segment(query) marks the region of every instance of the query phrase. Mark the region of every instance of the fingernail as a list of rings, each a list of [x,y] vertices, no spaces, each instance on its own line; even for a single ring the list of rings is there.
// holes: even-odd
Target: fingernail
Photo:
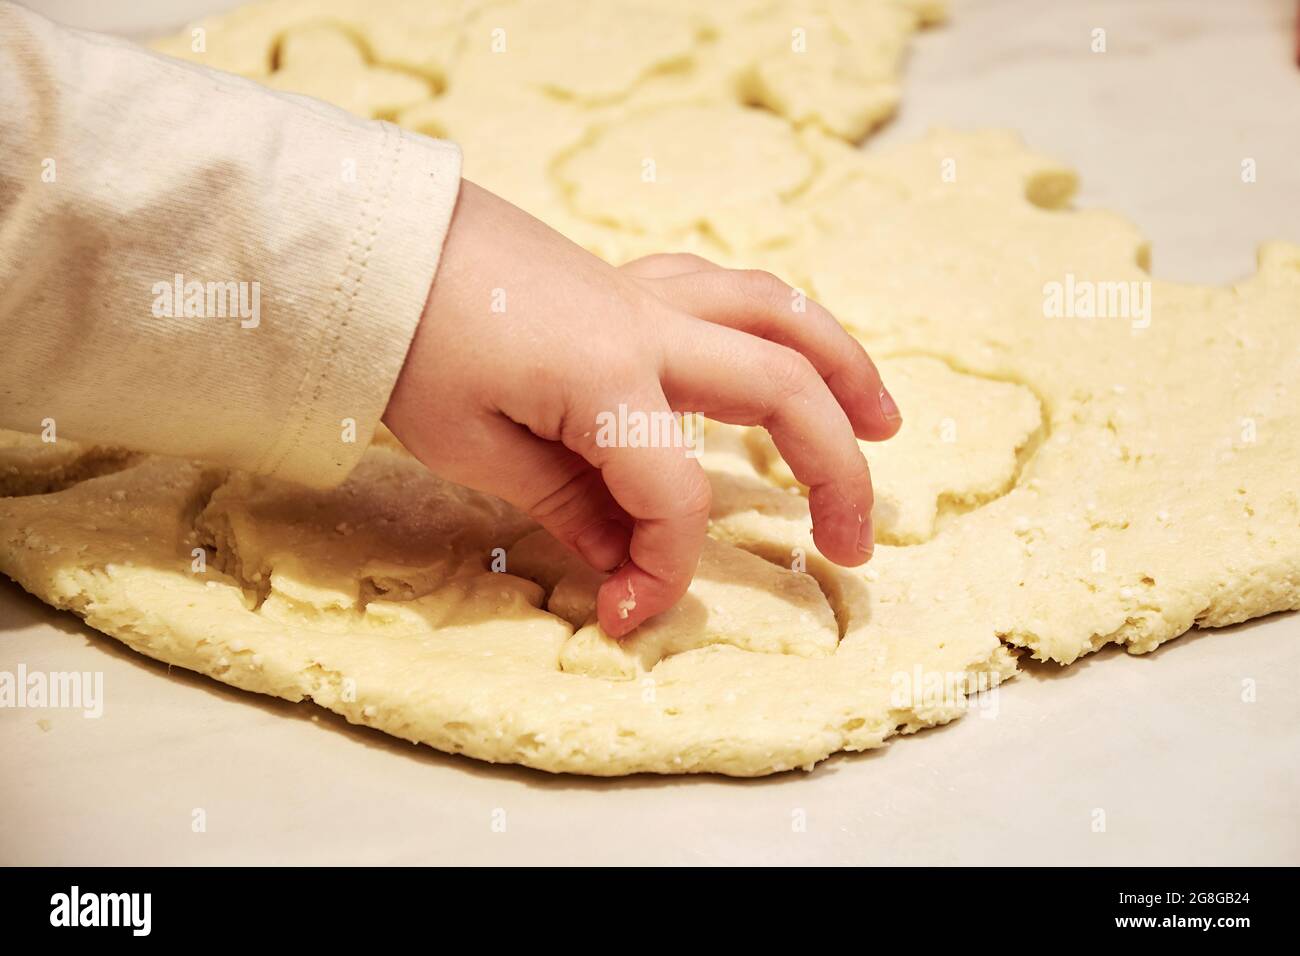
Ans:
[[[600,624],[605,633],[616,640],[620,640],[633,631],[641,622],[641,617],[637,612],[637,602],[635,590],[630,575],[621,575],[617,573],[602,584],[598,594],[597,605],[604,608],[604,613],[600,615]]]
[[[901,421],[901,413],[895,401],[886,388],[882,387],[879,394],[879,405],[882,413],[885,419],[892,422],[896,422]]]
[[[575,547],[586,562],[596,570],[605,571],[611,570],[619,565],[627,555],[627,548],[630,534],[623,525],[612,519],[605,519],[585,529],[575,540]]]
[[[858,550],[862,553],[870,555],[873,551],[874,545],[874,541],[873,524],[871,518],[867,517],[861,525],[858,540]]]

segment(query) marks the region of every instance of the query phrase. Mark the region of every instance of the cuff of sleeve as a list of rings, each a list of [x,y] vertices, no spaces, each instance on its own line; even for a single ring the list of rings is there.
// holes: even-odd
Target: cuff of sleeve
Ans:
[[[340,483],[362,458],[388,402],[426,304],[459,192],[462,154],[455,144],[411,133],[388,123],[379,123],[383,139],[377,155],[375,175],[348,242],[345,262],[332,294],[326,329],[308,375],[285,419],[285,427],[255,471],[322,489]]]

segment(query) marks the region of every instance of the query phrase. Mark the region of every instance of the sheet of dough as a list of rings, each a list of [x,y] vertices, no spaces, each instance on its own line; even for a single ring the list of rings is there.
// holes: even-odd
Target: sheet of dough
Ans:
[[[437,481],[400,450],[375,446],[357,473],[334,492],[318,493],[156,457],[54,494],[0,499],[0,569],[53,605],[75,610],[91,624],[142,652],[244,688],[295,700],[308,697],[352,720],[453,752],[556,770],[602,774],[712,770],[744,776],[811,764],[836,750],[873,748],[894,732],[952,719],[964,710],[966,681],[986,687],[1013,672],[1012,658],[992,635],[967,627],[919,640],[912,634],[891,640],[876,629],[866,581],[847,571],[830,582],[844,636],[835,647],[831,611],[815,585],[793,583],[789,639],[808,633],[803,653],[701,641],[697,649],[668,654],[639,679],[595,678],[561,669],[561,658],[574,626],[543,609],[545,588],[514,574],[486,569],[527,525],[496,502]],[[744,594],[754,572],[725,576],[734,559],[715,562],[721,574],[692,585],[706,614],[742,623],[772,591]],[[961,680],[962,686],[901,700],[896,675],[914,668]],[[788,540],[807,547],[807,509]],[[801,499],[763,483],[764,492],[799,506]],[[803,579],[805,574],[772,567],[769,573]],[[774,544],[788,528],[773,522]]]
[[[316,702],[357,722],[448,751],[557,771],[774,773],[961,716],[969,696],[1015,674],[1014,647],[1066,664],[1112,641],[1143,652],[1195,625],[1217,626],[1300,605],[1300,357],[1300,248],[1277,242],[1262,247],[1258,274],[1226,289],[1149,281],[1142,235],[1114,214],[1070,208],[1076,175],[1003,133],[935,133],[921,142],[865,154],[847,146],[894,107],[898,59],[908,34],[941,14],[932,3],[757,0],[658,4],[652,26],[639,3],[577,6],[569,20],[540,20],[533,0],[425,4],[400,0],[272,0],[218,18],[161,45],[170,51],[463,141],[480,178],[613,261],[666,245],[772,269],[823,301],[868,345],[900,392],[908,426],[896,444],[873,449],[883,543],[867,569],[841,570],[815,553],[806,502],[763,436],[720,425],[707,431],[705,463],[715,490],[708,567],[682,611],[630,646],[612,647],[588,627],[595,577],[501,503],[437,481],[383,434],[344,487],[320,494],[191,463],[136,456],[82,469],[97,453],[5,438],[0,516],[0,569],[36,594],[149,655],[254,691]],[[1064,281],[1131,283],[1151,306],[1148,317],[1048,318],[1045,290]],[[633,202],[646,158],[656,159],[664,203]],[[795,61],[794,30],[821,55]]]

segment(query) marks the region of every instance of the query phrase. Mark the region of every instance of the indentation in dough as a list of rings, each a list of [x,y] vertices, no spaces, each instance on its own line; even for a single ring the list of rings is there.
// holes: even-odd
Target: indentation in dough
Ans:
[[[437,90],[442,90],[449,81],[454,65],[461,59],[471,38],[488,38],[489,28],[483,19],[501,6],[499,0],[441,0],[437,4],[424,0],[388,0],[381,17],[374,14],[374,0],[350,0],[357,8],[355,15],[346,21],[374,64],[417,74],[429,80]]]
[[[511,202],[562,229],[568,224],[556,221],[564,202],[559,188],[547,171],[553,159],[580,141],[592,121],[588,113],[573,104],[549,97],[539,90],[508,86],[498,89],[494,83],[489,94],[470,85],[454,85],[441,97],[418,104],[400,116],[401,125],[427,134],[452,139],[462,148],[465,178],[508,198]],[[528,153],[539,158],[535,161],[522,161],[519,149],[502,147],[516,139],[519,129],[528,129]]]
[[[821,556],[813,544],[808,503],[797,487],[783,487],[761,473],[751,434],[753,429],[710,421],[706,425],[702,463],[711,485],[710,534],[716,539],[760,557],[782,569],[797,569],[815,579],[836,621],[841,639],[853,626],[864,623],[870,602],[864,579],[855,572],[848,573]]]
[[[937,531],[939,516],[965,513],[1008,493],[1020,472],[1018,452],[1032,444],[1043,423],[1042,410],[1034,394],[1024,386],[955,371],[940,359],[922,356],[881,359],[878,364],[882,377],[903,412],[903,427],[895,437],[884,443],[859,442],[871,468],[875,499],[873,517],[877,542],[892,545],[915,545],[930,539]],[[803,490],[765,431],[750,429],[746,436],[759,471],[778,484]]]
[[[1077,177],[1071,171],[1052,168],[1041,170],[1035,170],[1025,178],[1025,197],[1031,204],[1047,210],[1061,209],[1067,205],[1077,190]]]
[[[289,29],[278,43],[275,53],[275,71],[264,81],[271,87],[282,91],[309,95],[331,102],[360,116],[391,119],[403,110],[429,98],[432,91],[428,80],[407,71],[370,64],[356,39],[345,30],[332,24],[317,23]]]
[[[310,16],[301,2],[281,2],[244,6],[220,16],[198,21],[175,35],[155,40],[151,45],[158,51],[170,56],[252,78],[264,78],[273,70],[276,45],[283,32]]]
[[[330,490],[314,491],[271,479],[239,473],[218,489],[196,523],[203,543],[215,549],[217,565],[265,601],[273,596],[316,611],[360,611],[373,599],[412,600],[429,593],[455,576],[488,569],[494,549],[506,549],[532,526],[529,520],[500,501],[437,479],[396,444],[376,445],[344,484]]]
[[[607,679],[628,680],[649,671],[664,658],[711,645],[726,644],[748,651],[818,657],[834,652],[840,634],[837,623],[816,581],[807,575],[785,569],[752,554],[707,538],[697,571],[685,597],[671,609],[651,620],[620,641],[607,636],[594,620],[596,590],[605,577],[594,572],[543,530],[523,538],[507,557],[511,572],[532,577],[550,591],[547,609],[580,627],[562,648],[559,661],[563,671]]]
[[[904,187],[910,199],[939,198],[978,198],[1021,199],[1037,207],[1052,210],[1065,207],[1078,191],[1078,173],[1053,158],[1027,149],[1016,133],[999,130],[964,132],[935,129],[919,140],[895,145],[862,156],[860,165],[871,177],[890,180]],[[858,210],[840,208],[841,215],[853,216]],[[833,200],[828,211],[834,212]]]
[[[596,591],[606,576],[593,569],[546,531],[540,529],[523,537],[508,551],[506,569],[510,573],[536,582],[546,593],[546,609],[579,629],[595,617]]]
[[[631,0],[620,3],[617,15],[611,17],[603,4],[580,0],[520,0],[486,10],[464,37],[464,51],[455,70],[454,83],[478,89],[483,97],[500,87],[528,88],[588,106],[616,101],[647,76],[688,62],[701,33],[699,25],[684,8],[673,9],[672,5]]]
[[[40,435],[0,429],[0,497],[11,497],[46,494],[58,491],[84,480],[123,469],[140,457],[126,450],[97,446],[87,446],[64,439],[46,443]]]

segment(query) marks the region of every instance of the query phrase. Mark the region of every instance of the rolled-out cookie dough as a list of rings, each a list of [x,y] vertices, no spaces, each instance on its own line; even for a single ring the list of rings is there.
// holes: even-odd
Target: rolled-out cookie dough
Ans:
[[[621,646],[590,625],[596,576],[506,505],[433,478],[383,432],[343,487],[315,492],[196,463],[75,449],[52,451],[30,438],[0,438],[0,569],[35,594],[143,653],[251,691],[318,703],[359,724],[475,758],[588,774],[712,772],[749,776],[798,767],[953,719],[1016,670],[1014,648],[1064,665],[1110,642],[1144,652],[1196,625],[1217,626],[1300,605],[1300,246],[1264,245],[1257,274],[1225,289],[1152,281],[1139,230],[1106,211],[1071,209],[1075,173],[1002,133],[935,133],[920,142],[863,153],[848,145],[893,107],[899,54],[909,33],[941,12],[927,0],[737,0],[656,4],[653,25],[638,5],[578,4],[573,17],[537,24],[533,0],[486,0],[431,6],[412,0],[272,0],[217,18],[162,45],[165,50],[460,140],[470,174],[615,262],[665,247],[768,268],[824,303],[868,346],[903,405],[905,432],[892,444],[864,447],[875,468],[881,541],[869,566],[843,570],[816,553],[806,501],[763,435],[726,425],[707,429],[703,461],[714,491],[705,569],[686,604]],[[635,198],[645,168],[664,175],[654,201]],[[802,28],[809,56],[786,46]]]
[[[332,492],[313,492],[156,457],[54,494],[0,499],[0,569],[53,605],[74,610],[96,627],[150,656],[205,673],[232,685],[293,700],[309,698],[351,720],[452,752],[549,769],[595,774],[713,771],[746,776],[811,764],[836,750],[873,748],[894,732],[952,719],[966,709],[965,689],[989,687],[1015,671],[1012,658],[992,635],[968,627],[927,638],[910,633],[888,641],[871,631],[870,587],[852,571],[834,585],[843,639],[816,584],[803,573],[758,567],[723,544],[710,545],[712,576],[696,583],[708,619],[723,622],[714,633],[685,626],[696,611],[679,610],[662,625],[670,638],[645,659],[619,650],[639,666],[634,673],[593,678],[561,667],[574,625],[545,609],[546,587],[512,573],[490,571],[498,549],[509,546],[520,525],[507,517],[497,535],[478,519],[504,506],[434,479],[398,452],[377,446],[347,483]],[[914,669],[961,681],[945,695],[902,697],[895,674]],[[452,526],[450,550],[428,548],[423,529]],[[303,526],[289,554],[263,549]],[[348,499],[359,503],[348,524],[331,525]],[[780,630],[775,614],[780,603],[789,607],[789,629]],[[589,670],[606,667],[597,655],[579,646]],[[798,497],[766,484],[766,492],[799,504]],[[785,527],[774,527],[773,545],[784,549]],[[375,585],[376,567],[389,586]]]

